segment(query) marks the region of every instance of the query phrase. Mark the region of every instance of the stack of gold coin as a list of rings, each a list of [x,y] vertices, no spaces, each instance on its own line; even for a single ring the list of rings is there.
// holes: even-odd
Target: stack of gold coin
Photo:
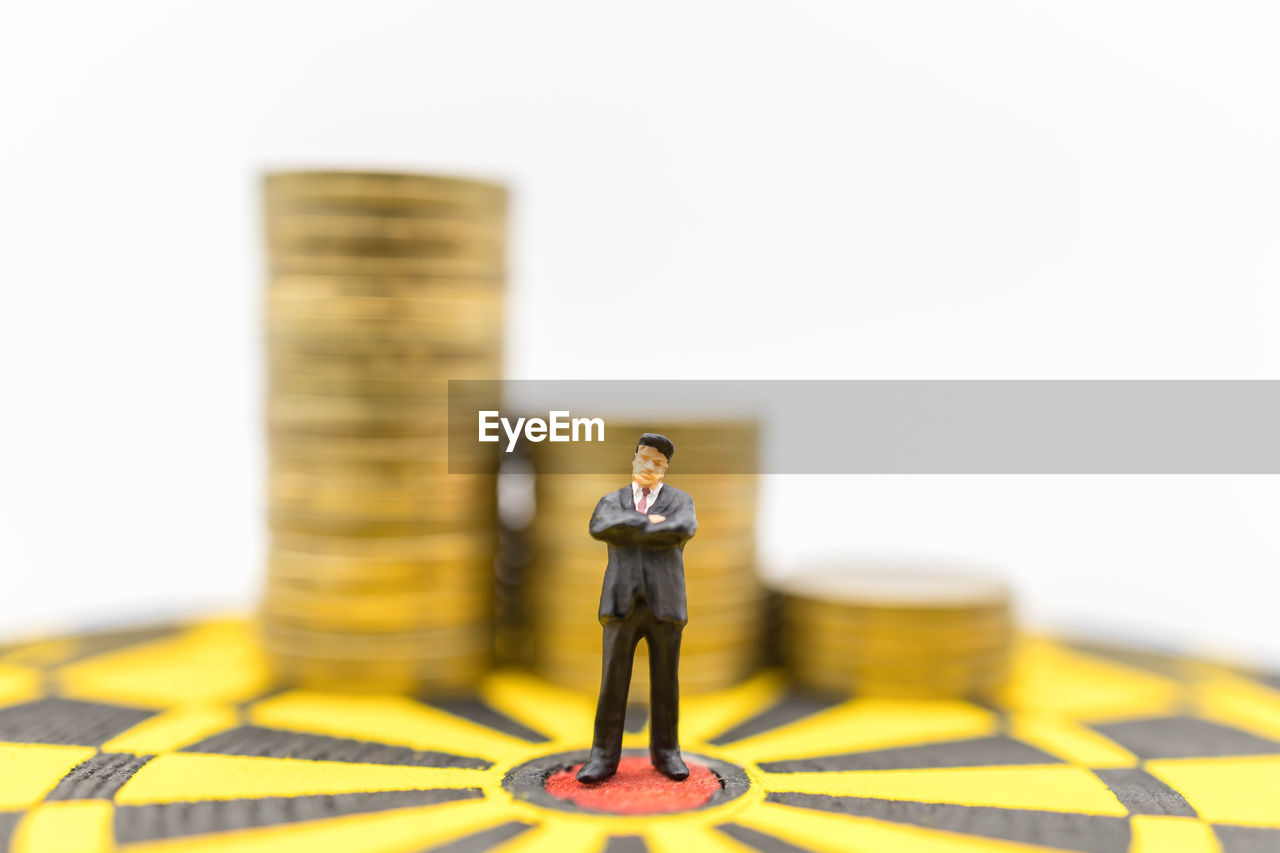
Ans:
[[[646,431],[666,435],[676,448],[663,482],[689,493],[694,503],[699,528],[684,548],[688,622],[683,632],[679,668],[681,690],[687,694],[721,689],[744,679],[759,665],[764,592],[756,570],[756,530],[757,480],[755,472],[758,452],[758,428],[754,422],[628,422],[606,417],[606,441],[534,445],[532,452],[537,474],[536,511],[532,526],[533,564],[529,571],[528,608],[533,666],[544,678],[567,687],[594,693],[600,684],[602,631],[598,616],[603,577],[607,563],[607,545],[588,534],[588,523],[599,499],[631,483],[631,463],[638,437]],[[631,701],[648,702],[649,670],[646,644],[641,642],[634,658]],[[599,472],[612,470],[616,473],[545,473],[570,470]]]
[[[270,544],[262,624],[265,648],[281,678],[327,688],[411,691],[466,690],[482,676],[491,663],[492,561],[496,526],[492,475],[448,473],[448,380],[500,378],[506,194],[498,185],[426,175],[314,171],[269,174],[265,180],[265,224],[269,272],[265,306],[267,332]],[[454,458],[477,472],[485,460]]]
[[[843,694],[919,698],[983,697],[999,687],[1008,677],[1012,629],[1011,600],[1007,584],[991,575],[938,567],[881,564],[876,566],[831,566],[796,573],[776,585],[783,598],[784,661],[795,681],[806,688]]]

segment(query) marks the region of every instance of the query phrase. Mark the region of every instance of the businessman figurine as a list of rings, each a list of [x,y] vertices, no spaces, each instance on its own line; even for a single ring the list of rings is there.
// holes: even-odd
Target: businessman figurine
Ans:
[[[698,529],[693,502],[688,494],[662,482],[675,446],[663,435],[645,433],[639,438],[632,462],[632,483],[600,498],[589,523],[590,535],[608,545],[608,561],[603,580],[599,617],[603,627],[602,675],[591,753],[576,778],[583,783],[595,783],[615,773],[620,759],[624,720],[635,649],[642,636],[647,641],[650,663],[650,755],[653,766],[669,778],[682,782],[690,773],[681,757],[678,740],[678,663],[682,629],[687,621],[683,547]]]

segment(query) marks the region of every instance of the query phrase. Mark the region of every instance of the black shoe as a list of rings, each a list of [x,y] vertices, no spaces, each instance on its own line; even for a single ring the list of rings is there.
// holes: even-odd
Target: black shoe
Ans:
[[[690,774],[678,751],[651,755],[651,761],[654,767],[667,777],[675,781],[682,781],[688,778]]]
[[[579,771],[576,778],[581,783],[590,784],[599,782],[613,775],[617,768],[617,762],[610,763],[603,759],[592,757]]]

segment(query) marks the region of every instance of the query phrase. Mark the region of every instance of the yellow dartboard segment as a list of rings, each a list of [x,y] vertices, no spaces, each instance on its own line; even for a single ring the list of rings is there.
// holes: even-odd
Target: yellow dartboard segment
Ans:
[[[448,700],[288,689],[272,683],[245,620],[221,619],[42,639],[0,648],[0,851],[248,851],[274,853],[465,851],[655,853],[694,851],[968,853],[1061,850],[1085,853],[1239,853],[1280,847],[1280,677],[1177,656],[1041,637],[1021,638],[1011,685],[995,701],[838,699],[795,692],[778,673],[767,673],[719,693],[689,697],[682,702],[681,745],[699,783],[630,787],[617,780],[588,795],[563,781],[589,745],[595,698],[520,672],[494,672],[473,695]],[[627,715],[624,765],[647,767],[647,713],[638,706]]]

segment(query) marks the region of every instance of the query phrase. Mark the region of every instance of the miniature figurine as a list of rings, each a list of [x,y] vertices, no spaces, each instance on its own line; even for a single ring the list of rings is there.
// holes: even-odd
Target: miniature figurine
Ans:
[[[662,481],[675,450],[671,440],[661,435],[646,432],[639,438],[632,462],[632,483],[601,497],[589,522],[589,533],[608,545],[608,561],[603,580],[599,617],[603,627],[602,675],[591,753],[576,778],[583,783],[599,782],[615,773],[620,759],[625,714],[635,649],[642,636],[647,642],[650,661],[650,755],[653,766],[668,777],[679,782],[690,776],[678,744],[678,665],[681,636],[687,617],[683,547],[698,529],[692,497]]]

